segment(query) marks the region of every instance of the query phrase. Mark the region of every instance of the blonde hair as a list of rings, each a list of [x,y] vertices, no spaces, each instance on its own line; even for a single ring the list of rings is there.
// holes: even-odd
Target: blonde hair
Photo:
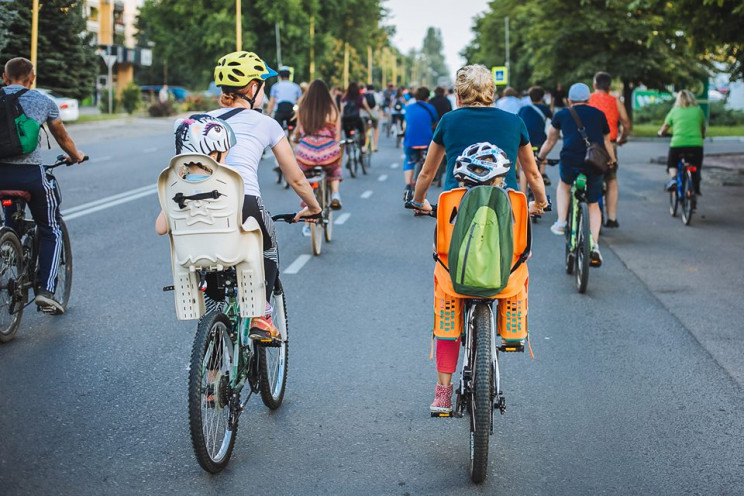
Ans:
[[[688,90],[681,90],[678,94],[675,103],[675,107],[692,107],[697,106],[696,100],[693,94]]]
[[[484,65],[468,65],[459,69],[456,74],[455,87],[455,91],[460,100],[461,106],[491,106],[494,101],[495,86],[492,74]]]

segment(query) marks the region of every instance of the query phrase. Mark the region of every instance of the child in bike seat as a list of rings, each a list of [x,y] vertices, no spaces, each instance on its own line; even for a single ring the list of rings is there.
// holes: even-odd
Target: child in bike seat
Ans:
[[[228,151],[236,142],[235,134],[229,124],[225,121],[206,114],[194,114],[188,118],[177,120],[174,125],[176,154],[197,153],[206,155],[213,159],[220,164],[224,164],[224,159]],[[214,172],[206,159],[203,163],[196,160],[179,166],[178,175],[189,182],[198,182],[207,178]],[[168,232],[167,218],[162,210],[155,221],[155,230],[160,236]]]

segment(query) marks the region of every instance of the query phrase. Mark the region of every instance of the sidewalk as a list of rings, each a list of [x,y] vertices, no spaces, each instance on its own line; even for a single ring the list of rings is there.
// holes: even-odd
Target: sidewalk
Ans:
[[[631,142],[619,149],[619,174],[620,200],[618,217],[620,229],[603,229],[600,242],[614,251],[631,271],[637,276],[680,323],[680,332],[690,332],[741,387],[744,383],[744,317],[740,309],[744,277],[744,265],[741,261],[744,243],[744,142],[706,142],[703,170],[702,195],[690,226],[683,225],[679,217],[673,219],[669,213],[668,195],[662,189],[667,178],[665,166],[654,162],[668,153],[668,142]],[[644,329],[638,329],[640,339]]]

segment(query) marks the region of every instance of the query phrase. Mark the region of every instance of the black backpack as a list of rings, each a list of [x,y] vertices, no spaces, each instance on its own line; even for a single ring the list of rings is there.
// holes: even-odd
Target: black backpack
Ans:
[[[348,118],[354,118],[360,116],[359,109],[355,100],[345,100],[343,107],[343,117]]]
[[[16,157],[30,153],[37,149],[40,126],[36,121],[26,116],[19,102],[19,97],[29,90],[25,88],[17,92],[10,94],[0,89],[0,158]]]
[[[374,94],[370,93],[365,93],[365,98],[367,102],[369,108],[371,109],[375,108],[376,104],[376,100]]]

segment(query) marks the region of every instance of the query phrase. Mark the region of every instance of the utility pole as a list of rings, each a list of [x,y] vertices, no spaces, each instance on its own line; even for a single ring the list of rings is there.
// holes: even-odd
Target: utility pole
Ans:
[[[38,74],[37,61],[38,28],[39,10],[39,0],[33,0],[32,7],[31,45],[30,56],[34,69]],[[32,84],[32,88],[36,88],[36,80],[35,78]]]
[[[511,78],[510,63],[509,54],[510,50],[509,49],[509,18],[508,15],[505,19],[505,65],[507,69],[510,80]]]
[[[241,6],[241,0],[236,0],[236,51],[242,51],[242,29]]]
[[[367,50],[368,60],[368,73],[367,82],[368,84],[372,84],[372,69],[373,65],[372,56],[372,47],[368,46]]]
[[[315,50],[314,46],[315,28],[315,18],[313,13],[310,18],[310,68],[309,66],[310,79],[312,82],[315,78]]]
[[[343,78],[343,82],[344,92],[348,88],[349,82],[349,47],[348,42],[345,42],[344,47],[344,59]]]

